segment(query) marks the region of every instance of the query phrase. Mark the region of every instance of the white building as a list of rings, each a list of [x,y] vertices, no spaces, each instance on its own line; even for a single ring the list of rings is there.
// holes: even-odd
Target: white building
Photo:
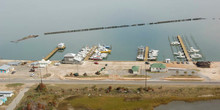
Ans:
[[[4,66],[0,66],[0,73],[9,73],[11,71],[9,70],[14,70],[14,68],[8,65],[2,65]]]
[[[0,95],[4,97],[11,97],[15,94],[11,91],[0,91]]]
[[[166,65],[161,63],[153,63],[155,64],[151,64],[150,67],[151,72],[166,72],[167,70]]]
[[[77,55],[73,53],[66,53],[68,54],[64,55],[64,60],[63,58],[62,63],[67,64],[73,64],[74,62],[74,57]]]
[[[39,60],[39,66],[40,68],[44,68],[50,64],[51,64],[51,61],[49,60],[45,61],[43,58],[40,62]]]
[[[0,105],[4,104],[3,103],[2,99],[1,101],[0,99]]]
[[[165,59],[165,63],[171,63],[171,59],[167,59],[169,58]]]

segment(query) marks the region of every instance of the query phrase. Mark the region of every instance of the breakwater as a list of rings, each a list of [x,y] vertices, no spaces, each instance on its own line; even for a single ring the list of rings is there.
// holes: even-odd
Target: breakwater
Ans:
[[[20,41],[26,40],[31,38],[35,38],[39,36],[40,35],[31,35],[27,36],[15,41],[11,41],[11,42],[16,43]]]
[[[188,19],[184,19],[172,20],[162,21],[147,23],[141,23],[137,24],[125,25],[112,26],[102,27],[88,28],[82,29],[68,30],[64,31],[48,32],[44,33],[45,35],[56,34],[66,33],[77,32],[92,31],[98,30],[111,29],[120,28],[133,27],[137,26],[152,25],[160,24],[169,23],[182,22],[193,21],[204,20],[207,18],[190,18]]]

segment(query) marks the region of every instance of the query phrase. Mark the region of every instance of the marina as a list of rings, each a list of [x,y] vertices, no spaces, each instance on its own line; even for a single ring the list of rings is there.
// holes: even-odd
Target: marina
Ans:
[[[152,49],[150,51],[148,46],[144,47],[145,46],[139,46],[138,49],[136,60],[139,61],[156,61],[158,56],[159,50],[156,50]]]
[[[94,60],[98,60],[100,61],[104,59],[107,59],[108,56],[111,52],[110,48],[111,49],[112,47],[111,46],[107,46],[98,44],[99,45],[95,45],[90,48],[89,46],[86,46],[81,49],[77,54],[73,53],[68,53],[65,55],[64,56],[63,60],[61,62],[64,64],[82,64],[85,62],[83,61]]]
[[[184,43],[181,37],[181,36],[178,35],[177,38],[180,43],[182,49],[186,58],[186,61],[191,61],[191,59],[186,48]],[[181,55],[180,57],[181,59],[183,55]]]
[[[173,53],[174,61],[182,61],[180,62],[189,61],[199,61],[204,60],[205,62],[205,58],[202,54],[201,51],[193,38],[192,36],[191,38],[193,43],[191,43],[189,39],[187,38],[189,37],[181,37],[179,34],[177,37],[173,37],[173,39],[172,43],[169,36],[168,38],[170,45],[172,53]],[[193,47],[193,44],[196,45],[196,48]],[[175,50],[177,51],[174,51]]]
[[[59,45],[47,55],[44,59],[44,60],[48,60],[59,50],[63,50],[67,47],[63,44],[65,43],[59,43],[61,44],[57,44]]]

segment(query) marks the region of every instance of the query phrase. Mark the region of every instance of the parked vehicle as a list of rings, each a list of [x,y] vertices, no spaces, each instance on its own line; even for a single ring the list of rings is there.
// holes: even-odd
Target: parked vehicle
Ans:
[[[17,73],[15,72],[17,71],[12,71],[12,73],[11,74]]]
[[[32,77],[36,74],[32,73],[31,72],[30,77]]]

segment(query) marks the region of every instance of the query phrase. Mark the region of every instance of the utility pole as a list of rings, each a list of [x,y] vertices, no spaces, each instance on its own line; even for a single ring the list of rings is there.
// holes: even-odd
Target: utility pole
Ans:
[[[147,86],[147,76],[146,67],[146,63],[145,65],[145,89]]]
[[[42,85],[42,79],[41,70],[40,68],[40,73],[41,83]]]

